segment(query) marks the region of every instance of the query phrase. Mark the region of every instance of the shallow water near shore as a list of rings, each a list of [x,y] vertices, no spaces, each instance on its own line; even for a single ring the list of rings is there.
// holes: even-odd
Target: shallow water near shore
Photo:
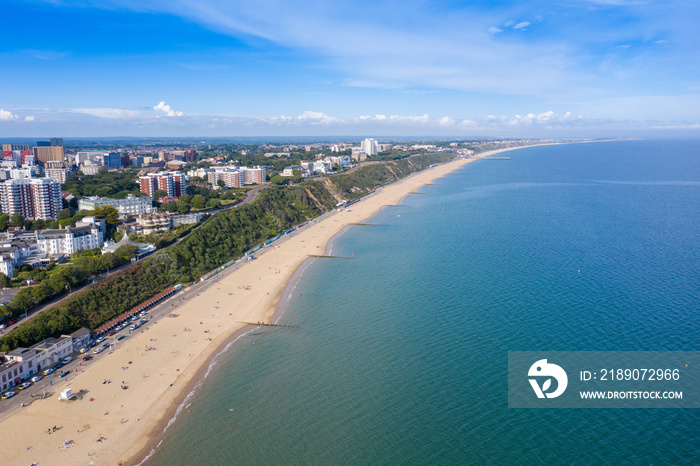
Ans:
[[[242,337],[224,355],[146,464],[169,465],[208,464],[481,464],[700,463],[699,410],[592,410],[516,410],[507,408],[507,359],[509,350],[700,350],[700,234],[700,142],[621,141],[526,148],[506,153],[510,160],[479,160],[406,197],[399,206],[386,207],[362,226],[350,226],[329,245],[333,255],[348,259],[316,259],[304,268],[279,319],[282,324],[299,324],[299,328],[260,328]]]

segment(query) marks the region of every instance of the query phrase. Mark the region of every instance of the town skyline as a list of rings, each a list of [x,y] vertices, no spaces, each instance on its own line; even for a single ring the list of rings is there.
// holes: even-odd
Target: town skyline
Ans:
[[[8,18],[2,54],[10,73],[4,73],[0,101],[0,138],[54,136],[75,137],[158,136],[222,137],[271,136],[399,137],[404,136],[578,138],[605,137],[697,137],[700,133],[700,35],[692,21],[700,11],[698,3],[680,0],[660,4],[639,0],[566,0],[548,3],[529,1],[473,2],[469,5],[437,3],[354,2],[352,6],[309,2],[265,1],[254,6],[223,0],[152,2],[119,1],[19,1],[7,6]]]

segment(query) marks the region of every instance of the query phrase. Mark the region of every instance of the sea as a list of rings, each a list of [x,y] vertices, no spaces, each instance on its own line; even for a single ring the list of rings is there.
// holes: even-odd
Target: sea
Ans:
[[[480,464],[700,464],[700,411],[696,409],[514,409],[508,407],[508,351],[700,351],[700,141],[656,141],[630,140],[530,147],[498,154],[509,159],[479,159],[405,197],[398,206],[388,206],[362,224],[348,227],[329,244],[333,258],[314,259],[303,265],[288,288],[278,315],[279,323],[299,326],[251,329],[217,357],[202,385],[188,399],[146,465],[313,464],[451,465]]]

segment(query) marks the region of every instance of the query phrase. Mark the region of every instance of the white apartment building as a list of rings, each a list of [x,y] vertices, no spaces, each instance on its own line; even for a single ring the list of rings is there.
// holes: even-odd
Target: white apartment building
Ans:
[[[0,245],[0,272],[4,273],[9,278],[14,278],[14,269],[22,257],[30,254],[28,245],[23,242],[16,242],[16,244],[9,243]]]
[[[306,162],[302,161],[301,164],[302,167],[307,169],[311,174],[320,174],[332,172],[332,163],[326,161]]]
[[[81,165],[80,166],[80,171],[85,175],[94,175],[98,174],[99,170],[101,167],[92,163],[86,163]]]
[[[30,168],[15,168],[10,170],[10,179],[27,178],[32,178],[34,170]]]
[[[67,178],[69,178],[72,170],[65,168],[46,168],[45,173],[46,177],[49,177],[58,181],[61,183],[65,183]]]
[[[245,183],[245,174],[241,171],[228,168],[224,169],[217,169],[208,173],[208,182],[216,187],[221,179],[227,187],[242,187]]]
[[[245,180],[244,184],[248,185],[253,184],[258,184],[262,183],[266,181],[266,169],[263,167],[257,166],[252,168],[242,167],[240,168],[244,174]]]
[[[336,165],[342,168],[342,167],[346,167],[350,166],[351,162],[351,158],[348,156],[331,156],[324,159],[326,162],[330,162],[331,164]]]
[[[62,209],[61,186],[60,182],[51,178],[19,178],[8,180],[0,185],[0,204],[3,212],[9,215],[20,213],[26,220],[45,219],[56,219],[58,212]]]
[[[133,215],[135,216],[152,212],[153,210],[151,197],[145,196],[136,196],[130,194],[124,199],[117,199],[105,198],[94,196],[86,197],[79,200],[79,210],[93,210],[98,207],[111,206],[115,208],[122,217]]]
[[[362,150],[364,151],[367,156],[377,155],[378,151],[378,146],[376,140],[371,138],[367,138],[362,141],[361,146]]]

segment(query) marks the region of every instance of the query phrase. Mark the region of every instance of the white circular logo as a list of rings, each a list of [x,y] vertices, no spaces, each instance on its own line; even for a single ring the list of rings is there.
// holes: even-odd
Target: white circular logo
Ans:
[[[533,363],[528,372],[528,377],[536,377],[528,379],[538,398],[555,398],[561,395],[566,389],[568,382],[568,378],[566,373],[559,365],[548,363],[546,358]],[[552,377],[557,381],[556,389],[551,392],[547,392],[551,387]],[[538,382],[538,379],[544,379],[541,386]]]

